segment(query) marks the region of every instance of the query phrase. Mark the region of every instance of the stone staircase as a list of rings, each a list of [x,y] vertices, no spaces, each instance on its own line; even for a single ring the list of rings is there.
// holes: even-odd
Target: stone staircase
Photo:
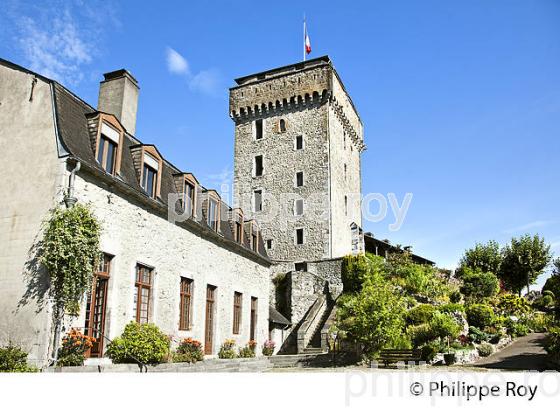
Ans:
[[[297,335],[297,352],[300,354],[318,354],[328,352],[327,336],[328,330],[334,318],[334,310],[335,304],[328,294],[319,294],[316,300],[302,321],[302,324],[298,330]]]

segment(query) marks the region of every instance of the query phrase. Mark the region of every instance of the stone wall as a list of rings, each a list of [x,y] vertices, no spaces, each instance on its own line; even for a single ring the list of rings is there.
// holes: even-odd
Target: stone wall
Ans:
[[[47,298],[48,278],[45,272],[40,270],[34,247],[40,236],[41,224],[56,203],[61,189],[63,166],[59,165],[52,108],[51,89],[49,83],[26,72],[0,65],[0,156],[3,166],[0,187],[2,194],[0,214],[0,346],[12,340],[29,353],[29,360],[32,364],[41,365],[48,354],[50,328],[50,308]]]
[[[154,268],[155,276],[152,294],[151,321],[160,327],[162,331],[178,340],[185,337],[192,337],[204,343],[206,288],[209,284],[217,287],[216,310],[214,334],[214,355],[225,339],[234,339],[240,347],[249,341],[251,297],[258,297],[257,332],[258,351],[268,336],[269,274],[268,264],[256,262],[227,249],[184,228],[175,225],[130,198],[99,183],[88,174],[80,173],[76,178],[76,196],[81,203],[91,203],[95,214],[102,223],[103,231],[101,239],[102,252],[114,255],[108,293],[106,334],[112,339],[121,333],[125,325],[133,319],[133,295],[136,265],[140,263]],[[191,278],[194,283],[192,330],[179,332],[179,286],[181,277]],[[239,335],[233,335],[233,299],[235,291],[243,293],[241,331]],[[85,319],[83,315],[73,323],[82,327]]]

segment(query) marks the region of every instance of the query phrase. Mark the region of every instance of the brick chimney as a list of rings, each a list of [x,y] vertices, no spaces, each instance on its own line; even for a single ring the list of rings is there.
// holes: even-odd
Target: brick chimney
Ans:
[[[115,115],[120,121],[125,128],[127,132],[134,136],[135,132],[139,89],[138,82],[126,69],[122,69],[104,74],[104,79],[100,84],[98,104],[98,110]]]

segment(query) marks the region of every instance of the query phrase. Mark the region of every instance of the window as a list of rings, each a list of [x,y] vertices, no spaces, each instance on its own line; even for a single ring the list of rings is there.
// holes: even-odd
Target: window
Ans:
[[[215,200],[211,199],[208,199],[208,207],[207,222],[208,224],[213,230],[218,231],[218,214],[219,210],[218,208],[218,204]]]
[[[183,208],[185,213],[189,215],[193,215],[194,213],[195,190],[195,186],[191,183],[185,181],[182,202],[183,200]]]
[[[252,231],[251,241],[252,249],[254,252],[258,252],[258,232],[253,226]]]
[[[279,131],[282,133],[286,132],[286,121],[284,119],[280,119],[279,122]]]
[[[346,181],[347,177],[347,164],[344,164],[344,178]]]
[[[251,302],[250,323],[250,340],[255,340],[256,335],[257,315],[258,299],[255,297],[251,297]]]
[[[139,264],[136,268],[136,280],[134,294],[134,313],[136,321],[141,324],[148,323],[152,283],[153,269],[147,267]]]
[[[302,150],[303,148],[303,137],[302,135],[298,135],[297,137],[296,135],[295,148],[297,150]]]
[[[263,174],[263,156],[261,155],[259,155],[254,157],[254,176],[262,176]]]
[[[348,199],[346,195],[344,198],[344,203],[345,215],[348,215]]]
[[[343,142],[344,150],[346,150],[346,132],[344,132]]]
[[[242,223],[239,219],[235,221],[235,239],[238,243],[242,243],[242,238],[243,232]]]
[[[193,280],[191,279],[181,277],[180,284],[180,313],[179,330],[190,330],[192,325],[192,300]]]
[[[97,161],[105,171],[110,174],[114,174],[116,170],[116,163],[118,147],[120,139],[120,133],[116,130],[103,122],[101,122],[101,128],[98,145],[97,157]]]
[[[262,191],[262,190],[258,189],[260,190],[255,190],[253,193],[253,203],[254,211],[256,212],[260,212],[263,210]]]
[[[300,187],[304,185],[304,176],[303,172],[297,172],[296,175],[296,187]]]
[[[255,139],[259,140],[263,138],[263,120],[261,119],[254,121],[254,131]]]
[[[307,263],[305,262],[299,262],[294,264],[295,271],[302,272],[306,272],[307,270]]]
[[[304,209],[304,200],[302,199],[296,199],[298,200],[294,200],[294,215],[299,216],[303,215]]]
[[[304,242],[304,232],[303,228],[300,228],[296,229],[296,244],[298,245],[302,245]]]
[[[242,309],[242,294],[238,292],[234,292],[234,296],[233,317],[233,334],[239,334],[240,332],[241,325]]]
[[[269,250],[271,250],[273,245],[273,241],[272,239],[268,239],[267,241],[266,239],[266,248]]]

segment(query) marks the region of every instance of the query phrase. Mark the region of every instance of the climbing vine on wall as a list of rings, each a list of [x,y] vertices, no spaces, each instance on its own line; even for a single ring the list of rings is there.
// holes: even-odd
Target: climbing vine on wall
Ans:
[[[53,210],[49,219],[45,222],[41,261],[49,273],[51,284],[51,294],[55,302],[55,309],[76,316],[78,315],[80,302],[84,294],[90,288],[93,273],[97,266],[100,256],[99,243],[101,227],[88,205],[77,204],[70,209],[57,208]]]

